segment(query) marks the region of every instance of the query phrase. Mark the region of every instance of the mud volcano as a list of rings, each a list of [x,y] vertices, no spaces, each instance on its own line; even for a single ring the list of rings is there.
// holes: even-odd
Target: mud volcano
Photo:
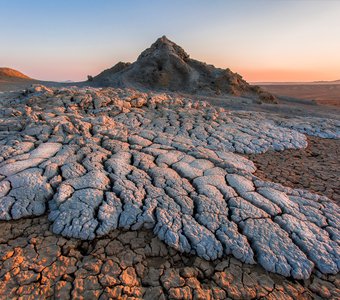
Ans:
[[[142,89],[180,91],[188,93],[211,95],[216,95],[225,94],[250,98],[259,101],[273,103],[277,102],[275,97],[257,86],[251,86],[238,74],[233,72],[229,69],[221,69],[190,58],[188,54],[178,45],[163,36],[156,41],[151,47],[143,51],[133,64],[120,62],[110,69],[104,71],[92,79],[94,84],[101,86],[129,87]]]

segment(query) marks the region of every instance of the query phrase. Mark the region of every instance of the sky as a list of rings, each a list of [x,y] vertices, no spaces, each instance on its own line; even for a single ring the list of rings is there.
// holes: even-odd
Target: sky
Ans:
[[[14,68],[36,79],[59,81],[68,80],[78,81],[87,79],[87,75],[95,75],[121,61],[134,62],[141,51],[148,47],[159,37],[164,35],[182,47],[194,58],[222,68],[229,68],[251,82],[274,81],[299,81],[332,80],[340,79],[340,0],[206,0],[78,0],[0,0],[0,66]]]

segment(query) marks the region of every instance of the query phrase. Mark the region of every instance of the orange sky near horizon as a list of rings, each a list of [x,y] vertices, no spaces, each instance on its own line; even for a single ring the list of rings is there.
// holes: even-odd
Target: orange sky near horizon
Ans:
[[[319,71],[315,70],[282,70],[278,69],[276,70],[254,69],[235,68],[228,66],[232,71],[241,75],[246,81],[251,82],[302,82],[325,81],[332,81],[340,79],[340,72],[332,71],[334,72],[329,72],[326,70]],[[17,70],[32,78],[41,80],[62,81],[68,80],[77,81],[82,81],[87,79],[87,75],[97,75],[102,71],[113,66],[114,65],[101,65],[100,67],[94,66],[87,68],[82,67],[76,68],[77,66],[71,66],[72,71],[65,73],[63,66],[52,68],[43,67],[39,70],[27,68],[21,69],[19,65],[18,67],[12,66],[6,66]],[[45,75],[49,73],[53,73],[53,78]],[[217,64],[214,66],[224,68],[221,64]]]
[[[241,75],[246,81],[251,82],[303,82],[326,81],[340,80],[340,72],[329,72],[326,70],[319,71],[315,70],[283,70],[247,69],[228,66],[232,71]],[[69,67],[73,70],[66,73],[62,66],[53,68],[49,68],[43,67],[39,70],[30,70],[30,68],[20,69],[20,67],[6,66],[22,72],[29,77],[41,80],[62,81],[68,80],[77,81],[82,81],[87,79],[87,75],[96,75],[102,71],[113,66],[114,65],[89,66],[89,68],[82,66],[77,69],[75,65]],[[45,75],[49,73],[53,73],[53,78]],[[214,66],[224,68],[226,68],[221,65],[217,64]]]
[[[245,69],[237,71],[246,81],[251,82],[303,82],[324,81],[328,81],[339,80],[340,76],[339,72],[332,72],[324,70],[320,71],[314,70],[266,70],[262,69],[258,70],[249,70]]]

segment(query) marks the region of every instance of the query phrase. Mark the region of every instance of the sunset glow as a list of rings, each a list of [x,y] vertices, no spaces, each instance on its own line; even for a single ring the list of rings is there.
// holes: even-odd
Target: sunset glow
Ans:
[[[149,46],[157,38],[164,34],[180,45],[194,58],[222,68],[228,67],[242,75],[247,81],[299,81],[332,80],[340,79],[340,1],[213,1],[139,1],[49,1],[35,0],[26,2],[17,0],[10,1],[0,0],[0,34],[1,38],[0,57],[0,65],[17,69],[33,78],[58,81],[67,80],[79,81],[84,80],[88,74],[95,75],[121,61],[133,62],[141,51]]]

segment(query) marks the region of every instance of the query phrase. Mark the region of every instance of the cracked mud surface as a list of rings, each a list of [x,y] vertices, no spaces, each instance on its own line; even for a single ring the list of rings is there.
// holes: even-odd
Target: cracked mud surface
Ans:
[[[48,298],[67,299],[210,299],[318,299],[335,299],[340,297],[340,276],[311,276],[307,281],[297,281],[267,272],[259,266],[244,264],[230,257],[209,262],[200,258],[179,253],[162,242],[149,230],[131,231],[112,231],[109,235],[88,242],[56,236],[49,229],[50,224],[46,217],[6,222],[1,222],[0,253],[0,299],[13,299],[21,296],[27,299],[44,299]]]
[[[270,151],[263,154],[253,155],[248,156],[255,164],[257,168],[255,175],[265,180],[270,180],[294,188],[303,188],[326,196],[332,199],[340,206],[340,187],[339,183],[340,173],[340,139],[325,139],[314,137],[308,137],[308,145],[306,149],[296,150],[289,150],[282,152],[278,152]]]
[[[45,230],[51,226],[45,238],[40,231],[31,233],[45,246],[42,246],[48,252],[59,247],[49,245],[73,243],[84,258],[73,257],[65,265],[74,265],[89,257],[88,245],[102,245],[96,250],[106,252],[102,240],[114,241],[117,235],[132,236],[133,242],[126,243],[133,247],[136,240],[151,239],[167,245],[167,252],[187,262],[192,260],[214,265],[217,260],[232,261],[242,266],[240,274],[246,274],[242,267],[260,270],[266,274],[264,270],[290,278],[285,281],[297,284],[294,280],[306,280],[301,284],[301,296],[314,293],[310,280],[326,280],[332,298],[337,293],[337,278],[340,266],[339,229],[340,209],[334,202],[322,194],[289,187],[256,177],[256,168],[252,161],[238,154],[266,153],[269,150],[300,149],[308,146],[305,134],[326,138],[340,138],[340,122],[331,119],[297,117],[288,119],[276,115],[255,112],[231,112],[212,107],[206,103],[167,94],[141,93],[130,89],[48,89],[39,85],[21,97],[1,102],[0,137],[0,218],[8,234],[3,243],[5,261],[17,253],[11,249],[12,241],[19,239],[19,243],[30,244],[37,253],[34,239],[31,244],[25,232],[41,225],[31,225],[40,221]],[[97,282],[98,294],[90,296],[96,299],[109,286],[111,289],[120,285],[130,288],[129,279],[137,286],[138,277],[143,281],[145,274],[131,268],[124,268],[124,261],[116,261],[120,270],[108,286],[93,278],[94,282],[75,281],[76,276],[74,267],[66,272],[72,274],[64,280],[68,289],[78,286],[84,294]],[[36,269],[29,252],[27,259],[15,258],[4,263],[2,283],[18,294],[18,287],[25,288],[25,277],[21,283],[20,278],[10,282],[12,265],[19,264],[31,270],[32,281],[38,289],[45,288],[41,280],[43,268]],[[193,292],[178,276],[178,286],[162,285],[161,289],[167,297],[190,298]],[[269,297],[276,292],[273,289],[268,294],[234,295],[224,287],[224,293],[233,298]],[[209,293],[215,293],[213,286],[219,280],[209,276],[203,283],[210,285]],[[60,255],[45,253],[37,257],[45,262]],[[141,292],[136,297],[145,297],[148,283],[140,287]],[[15,235],[15,226],[27,226],[21,234]],[[165,254],[170,266],[178,264]],[[55,289],[61,278],[50,284]],[[219,286],[230,283],[224,278]],[[48,214],[48,222],[45,217],[29,219]],[[212,299],[220,297],[219,294],[211,294]],[[247,288],[240,288],[241,293],[247,292]],[[20,245],[16,251],[25,251]],[[59,266],[51,272],[60,272]],[[228,271],[219,276],[228,276]],[[117,230],[128,230],[128,234]],[[139,255],[150,255],[147,251]]]

